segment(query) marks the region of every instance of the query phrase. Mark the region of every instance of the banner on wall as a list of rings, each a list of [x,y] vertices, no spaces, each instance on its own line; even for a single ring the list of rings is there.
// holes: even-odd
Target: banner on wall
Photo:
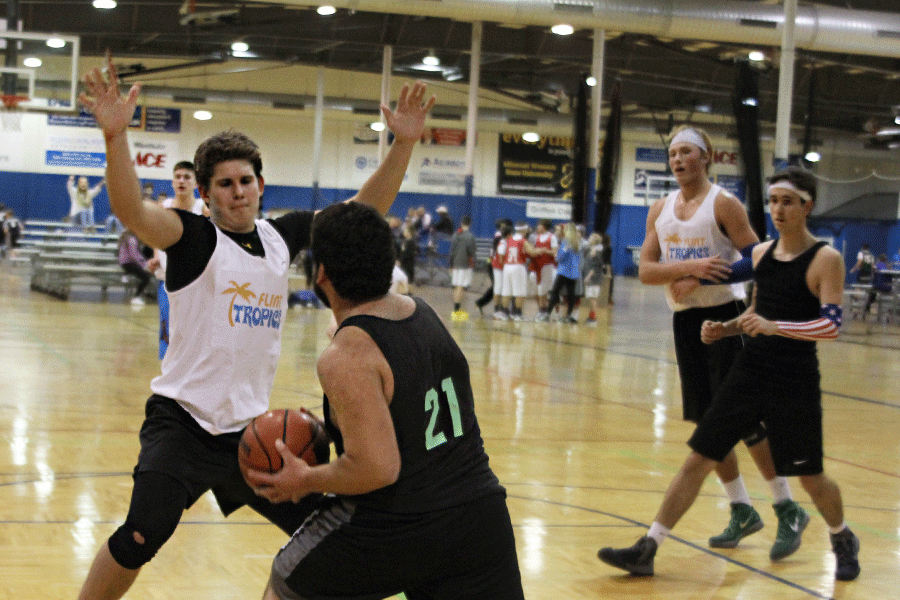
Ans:
[[[431,156],[425,155],[419,164],[417,181],[419,185],[446,188],[460,188],[464,187],[465,162],[464,158],[450,158],[438,156]]]
[[[45,165],[55,167],[68,167],[82,169],[104,169],[106,165],[105,145],[98,130],[91,135],[56,135],[48,137],[45,155]],[[138,137],[130,141],[132,156],[138,176],[142,178],[165,179],[170,178],[173,166],[181,159],[178,142],[170,140],[144,139]]]
[[[426,128],[421,139],[421,144],[426,145],[457,146],[465,146],[466,142],[466,130],[449,128]]]
[[[716,183],[727,191],[731,193],[743,202],[746,200],[746,184],[745,180],[742,176],[732,175],[718,175],[716,178]]]
[[[532,143],[524,141],[521,134],[500,134],[498,158],[498,193],[567,197],[571,196],[572,174],[572,151],[574,144],[574,138],[561,136],[541,136],[538,142]]]
[[[641,200],[647,204],[664,196],[678,187],[677,183],[672,175],[665,171],[642,169],[635,169],[634,182],[634,198]]]
[[[637,162],[658,163],[664,164],[668,162],[668,150],[664,148],[657,148],[639,147],[635,149],[635,159]],[[730,165],[734,166],[738,165],[740,155],[738,151],[729,150],[713,149],[712,164],[719,165]]]
[[[526,206],[526,218],[543,219],[570,221],[572,217],[572,203],[559,202],[527,201]]]
[[[181,133],[181,110],[175,108],[147,107],[137,106],[128,129],[158,133]],[[89,128],[96,129],[97,124],[92,114],[82,109],[77,115],[55,114],[48,114],[48,126],[55,126]]]

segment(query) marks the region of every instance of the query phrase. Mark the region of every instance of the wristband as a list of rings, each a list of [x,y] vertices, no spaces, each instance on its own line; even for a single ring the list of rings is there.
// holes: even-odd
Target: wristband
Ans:
[[[833,339],[838,337],[838,330],[842,323],[842,308],[836,304],[826,304],[821,306],[819,319],[805,322],[797,322],[777,321],[778,334],[789,338],[811,341]]]

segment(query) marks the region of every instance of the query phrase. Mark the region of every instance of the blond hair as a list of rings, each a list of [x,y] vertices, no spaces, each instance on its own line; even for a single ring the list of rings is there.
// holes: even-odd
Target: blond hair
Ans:
[[[707,147],[706,153],[709,160],[707,162],[705,169],[706,174],[709,175],[710,166],[712,162],[713,150],[713,146],[710,138],[706,131],[701,128],[688,124],[684,124],[675,128],[671,133],[668,140],[668,144],[671,144],[672,139],[679,133],[682,131],[690,129],[697,133],[703,140]],[[701,153],[705,153],[701,147]]]

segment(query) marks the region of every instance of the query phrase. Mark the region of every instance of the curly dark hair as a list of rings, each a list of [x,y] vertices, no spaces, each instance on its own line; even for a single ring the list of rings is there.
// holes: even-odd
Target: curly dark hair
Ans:
[[[258,145],[246,135],[238,131],[230,130],[212,136],[200,144],[194,156],[194,164],[198,185],[205,188],[209,189],[215,166],[223,162],[231,160],[247,160],[253,167],[256,177],[260,177],[262,172],[262,160]]]
[[[333,205],[317,213],[313,219],[310,249],[316,263],[322,265],[336,292],[340,297],[351,302],[360,303],[382,297],[389,291],[395,261],[394,252],[394,240],[388,223],[375,209],[357,202],[346,202]]]
[[[809,194],[814,203],[816,200],[817,181],[815,177],[811,172],[797,166],[788,166],[769,177],[768,182],[770,185],[779,181],[787,181],[794,185],[797,189],[803,190]]]

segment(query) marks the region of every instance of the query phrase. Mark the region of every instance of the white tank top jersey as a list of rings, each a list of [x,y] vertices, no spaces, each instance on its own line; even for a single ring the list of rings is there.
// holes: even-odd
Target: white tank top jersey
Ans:
[[[158,281],[165,282],[165,271],[167,263],[167,259],[165,251],[159,250],[158,255],[160,262],[160,267],[153,272]],[[191,209],[192,214],[203,215],[204,200],[197,198],[195,201]],[[174,202],[174,198],[167,198],[162,203],[163,208],[171,208]]]
[[[287,306],[289,250],[282,237],[271,224],[257,219],[256,226],[265,251],[265,258],[251,255],[216,227],[217,242],[210,261],[200,276],[186,287],[169,293],[170,311],[170,344],[161,365],[162,374],[152,380],[152,392],[177,400],[209,433],[216,434],[238,431],[247,425],[251,419],[267,411],[280,351],[282,325]]]
[[[714,209],[716,196],[724,190],[720,186],[713,184],[708,194],[689,220],[683,221],[676,217],[674,207],[679,191],[677,190],[669,194],[659,216],[655,222],[655,228],[661,249],[660,263],[668,263],[697,258],[703,258],[718,255],[730,263],[734,263],[741,258],[740,252],[735,249],[731,241],[720,229],[715,217]],[[666,299],[670,308],[675,312],[691,308],[718,306],[737,299],[742,300],[746,298],[744,283],[720,285],[703,285],[684,298],[681,303],[675,302],[668,285],[664,286]]]

